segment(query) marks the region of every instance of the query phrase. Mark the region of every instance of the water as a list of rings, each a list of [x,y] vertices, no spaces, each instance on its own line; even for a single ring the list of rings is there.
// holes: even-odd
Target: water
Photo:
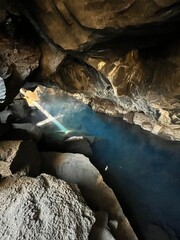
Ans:
[[[180,156],[179,143],[163,140],[158,137],[144,131],[140,127],[128,124],[124,121],[93,112],[89,107],[69,97],[65,96],[60,98],[50,96],[49,99],[43,97],[41,103],[44,108],[54,116],[60,115],[59,121],[69,130],[75,130],[87,135],[92,135],[96,137],[96,140],[92,146],[94,156],[91,160],[99,169],[107,183],[112,187],[132,225],[133,225],[139,237],[143,239],[153,239],[151,230],[148,224],[153,224],[158,226],[170,236],[170,239],[180,239],[180,160]],[[55,132],[57,128],[53,128]],[[158,239],[163,240],[168,238]]]

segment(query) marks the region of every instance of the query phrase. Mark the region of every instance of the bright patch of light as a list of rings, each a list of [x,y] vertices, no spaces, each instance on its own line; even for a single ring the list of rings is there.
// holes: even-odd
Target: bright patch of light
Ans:
[[[20,89],[21,95],[22,93],[27,100],[29,102],[44,114],[44,115],[48,118],[44,121],[51,122],[59,128],[57,129],[59,129],[64,132],[67,133],[69,132],[68,129],[63,126],[60,122],[55,119],[57,118],[55,118],[41,106],[37,101],[33,100],[33,98],[31,99],[24,89]]]

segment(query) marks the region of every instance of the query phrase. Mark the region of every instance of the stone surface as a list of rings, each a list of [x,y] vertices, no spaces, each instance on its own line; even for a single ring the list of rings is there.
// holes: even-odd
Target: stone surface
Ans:
[[[145,115],[141,118],[147,118],[147,122],[141,120],[140,126],[147,130],[151,131],[155,134],[159,133],[153,130],[156,124],[160,124],[163,128],[167,128],[172,133],[170,137],[175,140],[180,140],[179,125],[179,111],[180,107],[179,98],[180,89],[179,80],[179,58],[180,54],[179,43],[174,40],[171,44],[159,45],[159,50],[157,53],[157,47],[148,47],[129,51],[126,46],[117,46],[103,45],[98,48],[93,50],[88,53],[84,60],[88,65],[81,61],[74,62],[70,57],[65,59],[59,68],[57,72],[53,77],[55,82],[63,89],[75,97],[79,94],[78,98],[91,105],[94,110],[116,116],[130,112],[139,112],[136,114]],[[136,118],[130,120],[132,122],[137,123]],[[105,50],[111,47],[111,50]],[[178,134],[174,133],[178,131]]]
[[[15,99],[8,107],[8,108],[13,116],[12,120],[11,121],[15,123],[22,122],[28,122],[30,117],[30,113],[31,109],[29,107],[27,103],[24,99],[20,98],[19,99]]]
[[[38,44],[29,43],[25,44],[17,39],[17,30],[22,18],[10,14],[6,15],[8,11],[14,13],[12,3],[3,1],[0,19],[6,34],[2,36],[0,45],[2,49],[0,57],[1,66],[0,71],[0,76],[6,84],[6,99],[12,100],[27,76],[40,65],[39,73],[34,77],[47,85],[52,82],[56,84],[62,89],[72,94],[80,94],[82,99],[94,109],[115,116],[121,116],[130,112],[139,112],[149,117],[149,122],[141,122],[140,126],[153,133],[175,140],[180,140],[179,129],[179,95],[180,91],[179,80],[179,63],[180,49],[178,32],[179,32],[179,20],[180,4],[178,0],[160,0],[140,1],[136,0],[120,1],[106,1],[100,0],[94,1],[74,1],[50,0],[44,1],[40,0],[26,1],[18,0],[19,11],[28,18],[42,39]],[[155,124],[160,124],[161,130],[157,131]],[[39,45],[41,52],[41,60],[39,50],[35,45]],[[29,38],[34,39],[35,35]]]
[[[151,0],[147,2],[144,0],[140,2],[136,0],[121,1],[120,4],[118,0],[110,1],[97,0],[89,1],[82,0],[78,1],[66,1],[58,0],[54,1],[50,0],[45,1],[41,0],[40,1],[34,0],[30,2],[26,2],[19,0],[24,9],[24,12],[42,35],[47,39],[57,45],[66,50],[81,50],[91,46],[95,43],[104,40],[110,39],[115,35],[127,33],[130,34],[140,33],[144,32],[143,28],[141,30],[141,25],[153,24],[157,25],[157,23],[165,21],[178,15],[179,9],[178,0],[160,1]],[[149,28],[154,31],[162,31],[157,27],[153,28]],[[177,7],[174,6],[177,2]]]
[[[63,60],[65,57],[67,55],[56,48],[52,45],[46,43],[42,43],[41,46],[40,45],[42,55],[41,56],[40,66],[41,68],[41,77],[44,78],[50,78],[52,73],[56,72],[57,69],[60,64]]]
[[[96,213],[96,221],[92,227],[89,237],[89,240],[93,240],[97,239],[102,240],[115,240],[115,239],[112,234],[108,231],[107,226],[108,221],[108,217],[107,213],[106,213],[102,211]]]
[[[28,140],[32,140],[37,142],[41,140],[43,134],[41,128],[40,128],[34,124],[30,123],[15,123],[13,124],[12,125],[13,129],[10,135],[11,138],[17,139]]]
[[[5,166],[7,167],[7,172],[11,171],[13,173],[18,173],[33,176],[37,176],[40,172],[40,165],[41,161],[40,156],[38,152],[37,147],[35,143],[30,141],[0,141],[0,160],[8,164],[4,165],[1,165],[2,167]]]
[[[17,15],[10,14],[9,12],[14,13],[12,5],[14,5],[12,2],[11,5],[9,0],[4,5],[0,11],[4,11],[5,15],[4,14],[4,19],[1,19],[0,24],[0,75],[1,79],[3,79],[6,89],[4,101],[0,103],[0,109],[2,109],[9,104],[18,93],[20,88],[24,83],[27,77],[39,66],[40,52],[38,48],[35,43],[35,38],[33,32],[29,32],[33,29],[27,24],[26,28],[23,24],[25,20]],[[30,37],[32,38],[30,41]]]
[[[90,158],[91,156],[92,158],[93,154],[90,144],[87,139],[86,139],[82,136],[78,136],[74,137],[71,137],[65,140],[65,141],[62,147],[63,147],[63,151],[65,152],[74,153],[80,153]]]
[[[71,183],[75,183],[79,186],[84,197],[89,205],[94,209],[108,213],[108,219],[116,220],[119,224],[119,228],[116,231],[117,239],[120,239],[119,236],[124,237],[128,240],[138,240],[132,229],[122,210],[120,205],[115,196],[111,188],[108,187],[103,180],[99,172],[90,162],[88,158],[80,154],[65,153],[49,152],[42,152],[42,171],[46,173],[52,174],[59,178]],[[102,221],[101,230],[103,228],[105,232],[105,235],[108,234],[103,226],[103,222]]]
[[[87,239],[92,225],[95,221],[93,213],[85,203],[78,188],[74,185],[70,185],[61,180],[58,180],[51,176],[43,174],[36,178],[37,179],[26,177],[11,177],[0,179],[0,213],[1,211],[0,222],[1,226],[0,231],[0,237],[2,240],[11,239],[13,240],[18,239],[33,239],[31,240],[40,239],[62,239],[83,240]]]

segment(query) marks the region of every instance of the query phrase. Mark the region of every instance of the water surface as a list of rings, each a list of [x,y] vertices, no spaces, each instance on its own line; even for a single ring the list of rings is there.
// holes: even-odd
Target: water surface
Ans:
[[[180,239],[180,148],[180,144],[176,142],[172,142],[164,140],[141,129],[140,127],[126,123],[120,119],[109,117],[102,114],[98,114],[92,111],[91,108],[69,97],[65,96],[60,97],[55,96],[41,99],[43,107],[54,116],[60,116],[59,121],[69,130],[75,130],[87,135],[92,135],[96,137],[96,140],[92,146],[94,156],[91,160],[98,168],[108,184],[112,187],[132,225],[134,226],[139,237],[146,240],[158,238],[157,234],[152,232],[152,226],[158,226],[162,231],[160,240],[175,239]],[[54,127],[53,131],[58,131]]]

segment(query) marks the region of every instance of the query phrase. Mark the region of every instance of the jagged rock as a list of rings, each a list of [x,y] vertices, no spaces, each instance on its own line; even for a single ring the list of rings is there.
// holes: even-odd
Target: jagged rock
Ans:
[[[0,226],[1,224],[0,233],[0,239],[5,240],[9,238],[13,240],[18,239],[30,239],[34,240],[39,239],[45,239],[49,240],[52,239],[57,240],[61,239],[84,240],[88,239],[88,237],[91,227],[95,220],[93,213],[86,204],[78,188],[74,185],[65,183],[64,181],[55,179],[54,177],[43,174],[36,178],[22,177],[11,177],[0,179]]]
[[[40,63],[41,71],[41,77],[43,78],[47,78],[51,76],[57,69],[60,64],[63,60],[65,57],[67,55],[56,48],[52,45],[46,43],[42,43],[40,47],[41,47],[41,52],[42,54]]]
[[[0,161],[0,179],[2,177],[6,177],[11,175],[12,173],[11,174],[9,163],[7,162]]]
[[[23,42],[16,38],[2,32],[1,31],[0,38],[0,76],[4,81],[6,89],[4,101],[0,105],[0,109],[4,109],[14,98],[18,93],[20,89],[24,83],[26,78],[39,66],[40,52],[37,46],[32,42],[31,43],[29,39]]]
[[[176,40],[171,43],[161,46],[158,53],[156,47],[151,47],[135,50],[124,49],[121,45],[115,47],[106,45],[102,45],[99,50],[97,49],[90,51],[84,59],[87,62],[79,61],[73,62],[72,57],[66,57],[56,73],[53,77],[55,82],[62,88],[76,97],[78,92],[80,98],[92,106],[93,110],[103,112],[111,115],[116,116],[130,112],[139,112],[144,114],[144,118],[150,119],[145,123],[141,121],[140,126],[149,131],[151,131],[155,134],[160,131],[152,131],[157,123],[172,131],[172,139],[180,139],[180,135],[178,137],[173,134],[179,125],[179,111],[180,107],[179,98],[179,94],[180,90],[179,85],[179,44]],[[110,51],[105,49],[109,47],[113,47]],[[135,117],[134,123],[137,122]],[[94,66],[94,69],[89,66]]]

